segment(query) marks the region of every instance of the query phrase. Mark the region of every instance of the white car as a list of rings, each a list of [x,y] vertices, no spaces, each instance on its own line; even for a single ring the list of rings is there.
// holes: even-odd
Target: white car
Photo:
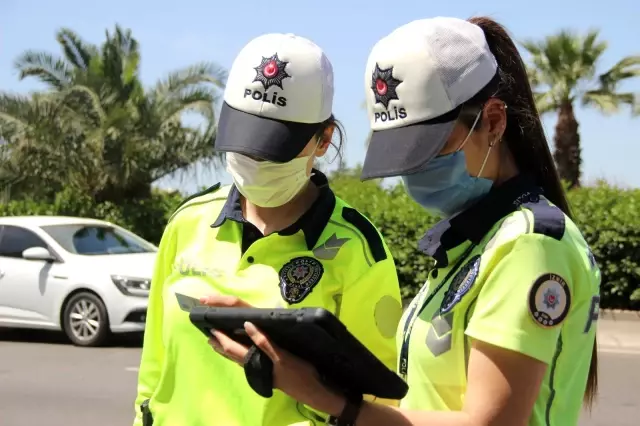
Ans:
[[[97,346],[105,343],[111,333],[135,332],[144,330],[148,296],[157,247],[123,228],[101,220],[67,217],[43,216],[26,216],[22,217],[0,217],[0,326],[22,328],[62,330],[74,344],[81,346]]]

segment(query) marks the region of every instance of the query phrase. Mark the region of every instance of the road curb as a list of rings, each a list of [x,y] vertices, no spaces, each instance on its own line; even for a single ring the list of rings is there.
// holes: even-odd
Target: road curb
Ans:
[[[599,313],[599,319],[607,320],[620,321],[636,321],[640,322],[640,311],[623,310],[615,309],[601,309]],[[403,312],[407,308],[413,299],[412,298],[408,298],[402,300]]]
[[[612,346],[608,346],[598,345],[598,353],[609,354],[623,355],[640,356],[640,349],[636,348],[624,348]]]
[[[640,311],[618,310],[606,309],[602,309],[599,314],[600,319],[618,321],[640,321]]]

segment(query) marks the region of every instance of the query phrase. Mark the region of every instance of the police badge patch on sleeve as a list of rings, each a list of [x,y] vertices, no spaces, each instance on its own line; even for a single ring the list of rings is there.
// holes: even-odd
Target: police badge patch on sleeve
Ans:
[[[282,298],[290,304],[300,303],[313,289],[320,280],[324,272],[323,266],[317,259],[310,257],[299,257],[293,259],[284,265],[279,272],[280,282],[280,286]]]
[[[571,304],[571,297],[567,282],[557,274],[548,273],[540,276],[533,284],[530,291],[528,303],[530,312],[532,317],[535,322],[544,327],[553,327],[559,325],[566,317],[569,311]]]

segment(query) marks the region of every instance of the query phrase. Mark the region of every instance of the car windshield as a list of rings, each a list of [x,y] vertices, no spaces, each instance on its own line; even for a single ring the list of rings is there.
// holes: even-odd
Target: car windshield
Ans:
[[[41,228],[53,238],[57,243],[70,253],[82,255],[106,255],[156,252],[157,248],[150,243],[132,233],[116,227],[105,225],[66,224],[64,225],[56,225],[42,226]]]

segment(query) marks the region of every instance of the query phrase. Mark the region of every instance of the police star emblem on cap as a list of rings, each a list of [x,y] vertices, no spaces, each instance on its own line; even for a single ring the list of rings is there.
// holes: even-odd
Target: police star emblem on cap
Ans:
[[[252,82],[260,81],[266,91],[272,86],[277,86],[283,89],[282,82],[285,78],[291,77],[285,70],[285,68],[288,64],[288,62],[279,60],[277,53],[276,53],[270,57],[262,57],[261,63],[253,69],[256,71],[256,76]]]
[[[403,81],[393,77],[393,66],[386,69],[381,69],[377,63],[372,75],[372,83],[371,88],[375,96],[376,103],[382,103],[386,109],[391,100],[399,100],[396,89]]]

